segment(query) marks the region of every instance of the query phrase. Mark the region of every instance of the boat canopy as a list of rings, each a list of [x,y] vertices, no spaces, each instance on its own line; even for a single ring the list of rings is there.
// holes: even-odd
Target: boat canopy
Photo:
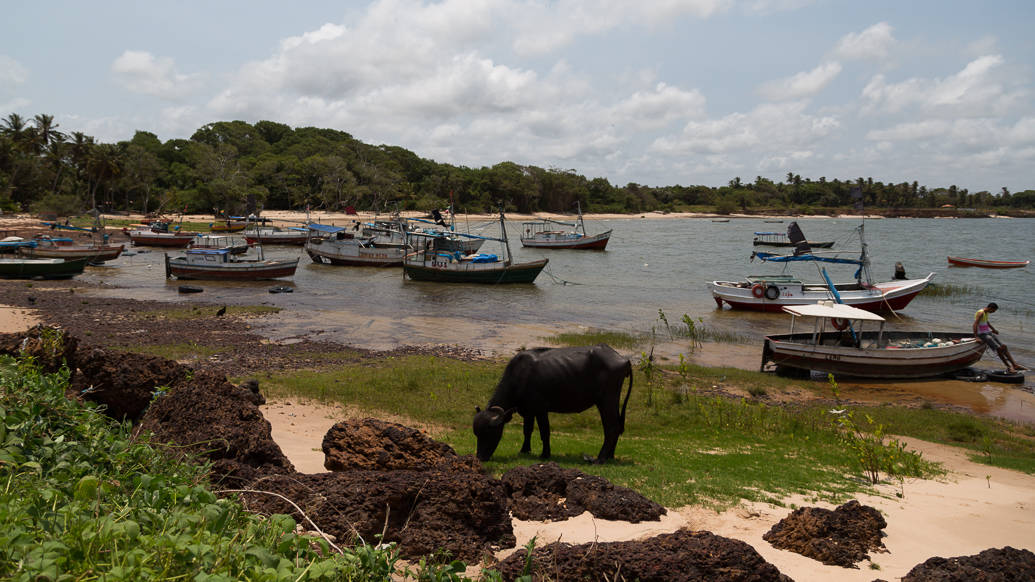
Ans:
[[[839,304],[831,302],[821,302],[815,304],[797,305],[787,306],[783,307],[783,311],[795,316],[802,316],[822,318],[831,318],[873,321],[886,321],[883,317],[877,314],[858,308],[843,304]]]
[[[329,233],[335,233],[347,230],[347,227],[342,227],[330,225],[326,225],[315,223],[308,224],[308,229],[320,232]]]
[[[230,249],[226,248],[194,248],[190,249],[186,249],[186,253],[200,255],[225,255],[230,253]]]
[[[772,236],[785,237],[786,235],[785,233],[779,232],[754,232],[754,235],[759,236]]]
[[[794,255],[781,255],[773,253],[755,251],[753,255],[764,261],[779,262],[806,261],[815,261],[833,263],[863,265],[862,259],[849,259],[834,257],[825,257],[812,254]]]

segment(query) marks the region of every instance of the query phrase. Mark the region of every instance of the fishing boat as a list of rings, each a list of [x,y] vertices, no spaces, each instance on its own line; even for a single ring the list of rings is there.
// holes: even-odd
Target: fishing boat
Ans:
[[[242,234],[249,244],[258,244],[300,245],[304,245],[308,237],[308,230],[300,227],[293,227],[283,228],[272,226],[256,226],[247,230]]]
[[[82,273],[89,260],[85,258],[67,260],[60,258],[0,258],[0,278],[9,279],[66,279]]]
[[[786,306],[813,304],[829,300],[838,300],[846,304],[873,312],[902,309],[933,280],[934,272],[921,279],[906,279],[872,283],[862,224],[857,228],[861,249],[859,258],[842,258],[835,252],[824,254],[813,252],[796,223],[792,222],[788,227],[788,236],[796,245],[794,255],[780,255],[757,251],[751,255],[767,262],[779,263],[808,262],[816,265],[824,281],[819,283],[807,283],[796,277],[785,273],[777,274],[751,275],[740,281],[710,281],[709,288],[718,306],[728,305],[733,309],[779,312]],[[833,284],[822,264],[845,264],[857,266],[854,282]]]
[[[120,256],[124,249],[124,244],[78,244],[71,238],[43,236],[39,235],[33,238],[35,245],[19,248],[18,253],[24,256],[32,258],[55,258],[72,259],[87,258],[89,264],[100,264],[109,260],[113,260]]]
[[[1002,269],[1007,268],[1018,268],[1027,266],[1030,260],[1020,261],[1009,261],[991,260],[948,256],[947,258],[950,265],[957,266],[971,267],[992,268]]]
[[[914,332],[885,330],[885,318],[875,313],[830,301],[814,304],[783,307],[782,311],[792,315],[790,333],[765,336],[761,369],[765,370],[769,364],[775,365],[777,372],[788,369],[808,370],[860,378],[905,379],[941,376],[964,369],[980,359],[986,346],[970,332]],[[795,323],[800,317],[806,321],[803,331],[795,331]]]
[[[442,238],[436,237],[423,239],[415,243],[416,250],[406,255],[403,265],[404,272],[411,280],[457,283],[505,284],[514,283],[532,283],[547,264],[549,259],[518,263],[512,261],[505,225],[505,218],[501,210],[500,219],[501,238],[480,237],[486,240],[500,241],[502,256],[486,253],[464,254],[459,251],[445,249],[441,245]],[[460,235],[472,237],[477,235]]]
[[[239,255],[247,252],[250,247],[249,243],[244,237],[231,235],[215,234],[200,234],[193,239],[189,244],[189,248],[194,249],[227,249],[233,254]]]
[[[165,253],[165,272],[167,278],[241,281],[246,280],[264,280],[294,276],[299,259],[266,259],[262,256],[261,247],[257,258],[246,258],[235,255],[228,249],[187,249],[182,256],[172,257]]]
[[[786,233],[780,232],[754,232],[753,246],[791,247],[795,245],[788,238]],[[808,241],[809,246],[813,248],[830,248],[834,246],[834,241]]]
[[[401,266],[406,249],[402,247],[379,247],[374,244],[373,237],[363,237],[345,227],[312,223],[308,225],[309,237],[305,243],[304,248],[314,263],[326,263],[343,266],[367,266],[384,267]]]
[[[209,227],[212,232],[222,233],[239,232],[244,230],[248,227],[250,223],[244,220],[226,220],[219,222],[213,222],[209,224]]]
[[[123,228],[123,233],[128,236],[135,246],[148,246],[177,247],[181,248],[186,247],[201,233],[191,232],[180,232],[176,230],[163,230],[159,227],[148,227],[131,230],[127,228]]]
[[[24,239],[26,238],[15,236],[8,236],[0,240],[0,253],[13,253],[22,248],[31,248],[38,245],[35,241]]]
[[[604,250],[611,236],[612,230],[590,236],[586,232],[580,205],[579,204],[576,223],[563,222],[545,218],[538,220],[523,223],[523,233],[520,238],[522,245],[526,247],[557,249],[579,249]],[[573,227],[573,230],[558,230],[555,225]]]

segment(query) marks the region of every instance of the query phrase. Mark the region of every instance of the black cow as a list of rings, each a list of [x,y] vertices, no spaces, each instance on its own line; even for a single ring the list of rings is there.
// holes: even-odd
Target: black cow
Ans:
[[[618,436],[624,432],[626,406],[632,389],[632,364],[609,346],[601,344],[592,347],[538,348],[521,351],[510,360],[484,412],[477,408],[472,427],[477,438],[477,459],[487,462],[500,442],[505,425],[517,411],[523,418],[524,439],[520,453],[531,453],[531,436],[537,420],[542,443],[542,459],[550,456],[548,412],[579,413],[593,406],[598,407],[604,430],[604,443],[595,462],[600,463],[614,458]],[[629,388],[619,410],[622,387],[625,377],[629,377]]]

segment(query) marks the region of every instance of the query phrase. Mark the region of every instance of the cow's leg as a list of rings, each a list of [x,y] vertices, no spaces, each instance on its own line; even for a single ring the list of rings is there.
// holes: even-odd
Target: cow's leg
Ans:
[[[542,452],[540,456],[544,459],[549,458],[551,454],[550,447],[550,429],[548,417],[548,413],[544,411],[535,417],[538,419],[540,436],[542,443]]]
[[[608,398],[606,402],[602,402],[598,406],[599,411],[604,433],[604,440],[601,449],[594,463],[602,463],[614,459],[618,439],[621,433],[620,421],[617,401],[613,402]]]
[[[533,432],[536,417],[531,414],[523,416],[523,443],[519,453],[531,453],[531,436]]]

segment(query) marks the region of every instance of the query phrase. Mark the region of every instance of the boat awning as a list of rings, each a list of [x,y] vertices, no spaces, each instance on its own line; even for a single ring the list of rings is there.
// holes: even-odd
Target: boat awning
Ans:
[[[886,321],[883,317],[874,313],[847,305],[828,302],[823,303],[787,306],[783,307],[783,311],[796,316],[802,316],[822,318],[834,318],[873,321]]]
[[[190,254],[205,255],[224,255],[229,253],[231,249],[223,248],[192,248],[185,251]]]
[[[342,227],[330,225],[326,225],[315,223],[311,223],[308,225],[308,229],[315,231],[327,233],[334,233],[346,230],[346,227]]]

